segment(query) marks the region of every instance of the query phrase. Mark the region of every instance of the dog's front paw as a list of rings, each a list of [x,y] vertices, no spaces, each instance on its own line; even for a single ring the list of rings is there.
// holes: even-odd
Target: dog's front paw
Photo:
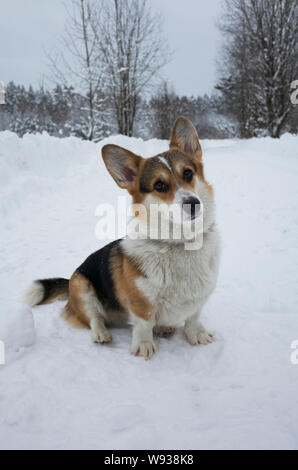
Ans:
[[[151,359],[156,350],[156,347],[154,343],[150,341],[141,341],[140,343],[132,345],[131,353],[137,356],[142,356],[147,360]]]
[[[203,345],[207,345],[213,342],[214,341],[214,337],[212,334],[205,330],[201,330],[193,331],[185,330],[185,334],[188,341],[191,345],[199,345],[199,344]]]
[[[108,330],[99,330],[101,331],[92,332],[92,338],[93,342],[97,343],[102,344],[110,343],[112,340],[112,335],[110,334]]]

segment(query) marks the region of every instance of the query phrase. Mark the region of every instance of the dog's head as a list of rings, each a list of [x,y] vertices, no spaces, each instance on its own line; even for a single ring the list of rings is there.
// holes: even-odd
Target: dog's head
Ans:
[[[214,215],[214,205],[213,190],[210,184],[205,180],[202,156],[202,151],[197,133],[191,122],[181,116],[176,122],[173,129],[169,150],[156,156],[145,159],[121,147],[113,145],[107,145],[103,147],[102,154],[106,167],[117,184],[128,191],[132,197],[134,205],[138,208],[135,212],[140,221],[152,224],[152,213],[156,214],[156,207],[164,208],[159,213],[159,222],[163,219],[171,220],[184,226],[187,225],[191,228],[204,209],[204,229],[208,228],[213,223]],[[139,209],[144,206],[145,212]]]

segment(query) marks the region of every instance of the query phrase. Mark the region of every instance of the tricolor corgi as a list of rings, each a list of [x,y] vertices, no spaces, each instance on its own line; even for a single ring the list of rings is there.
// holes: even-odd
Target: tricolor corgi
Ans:
[[[202,152],[197,133],[191,122],[181,117],[176,122],[173,129],[169,150],[159,155],[146,159],[118,146],[106,145],[102,150],[102,157],[109,172],[117,184],[128,191],[134,203],[143,206],[150,212],[150,207],[155,204],[180,207],[182,216],[181,224],[192,225],[203,207],[203,242],[200,249],[186,250],[184,234],[179,240],[170,236],[166,239],[141,236],[135,239],[128,237],[111,243],[88,257],[74,273],[70,280],[60,278],[35,281],[26,297],[27,303],[32,306],[47,304],[56,300],[68,300],[61,316],[73,327],[90,327],[93,341],[101,344],[110,342],[112,338],[108,326],[132,325],[132,353],[150,359],[156,350],[153,334],[166,335],[172,334],[177,326],[183,323],[186,338],[191,345],[207,344],[213,341],[213,335],[206,331],[199,318],[203,307],[215,287],[218,275],[220,252],[219,237],[215,222],[215,207],[213,187],[205,180],[202,157]],[[146,220],[138,210],[135,215],[143,226],[150,223],[150,216]]]

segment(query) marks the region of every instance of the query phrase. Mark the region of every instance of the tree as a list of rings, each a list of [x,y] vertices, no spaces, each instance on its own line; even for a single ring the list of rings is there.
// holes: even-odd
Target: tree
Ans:
[[[170,137],[173,124],[178,117],[183,114],[180,108],[179,98],[173,90],[169,90],[169,86],[167,82],[163,82],[163,83],[155,95],[151,98],[150,103],[151,107],[153,111],[153,125],[157,138],[164,139],[169,139]]]
[[[92,25],[94,21],[93,15],[95,15],[95,2],[91,0],[71,0],[71,8],[68,12],[68,25],[61,42],[61,48],[53,54],[48,54],[52,73],[53,80],[68,89],[74,87],[77,93],[80,93],[84,100],[83,111],[86,111],[86,118],[81,128],[81,137],[87,140],[99,140],[102,136],[102,121],[103,83],[104,73],[97,42]]]
[[[239,122],[242,137],[247,137],[266,133],[277,139],[286,128],[292,109],[290,98],[290,84],[298,75],[298,10],[297,3],[290,0],[225,0],[225,9],[220,27],[225,36],[224,58],[226,62],[218,88],[230,104]]]
[[[162,28],[162,22],[159,15],[152,14],[148,0],[103,0],[98,4],[98,14],[93,16],[92,22],[94,33],[97,38],[97,46],[101,53],[101,59],[105,74],[106,89],[110,97],[113,111],[118,127],[118,132],[132,137],[135,119],[141,97],[152,83],[153,79],[167,62],[169,58],[168,48],[161,34]]]

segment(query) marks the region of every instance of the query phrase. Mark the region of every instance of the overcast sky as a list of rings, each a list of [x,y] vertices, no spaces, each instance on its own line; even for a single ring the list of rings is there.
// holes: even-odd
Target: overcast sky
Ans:
[[[164,76],[169,79],[179,94],[202,94],[211,90],[216,81],[216,58],[220,41],[220,36],[214,24],[219,15],[221,0],[150,0],[153,9],[162,13],[165,20],[165,34],[174,53],[173,60],[164,70]],[[11,80],[27,85],[30,83],[36,86],[42,83],[42,78],[47,72],[47,63],[45,58],[44,49],[51,50],[55,45],[62,34],[66,19],[66,15],[63,0],[0,0],[0,80],[6,83]],[[64,0],[66,3],[71,0]]]

